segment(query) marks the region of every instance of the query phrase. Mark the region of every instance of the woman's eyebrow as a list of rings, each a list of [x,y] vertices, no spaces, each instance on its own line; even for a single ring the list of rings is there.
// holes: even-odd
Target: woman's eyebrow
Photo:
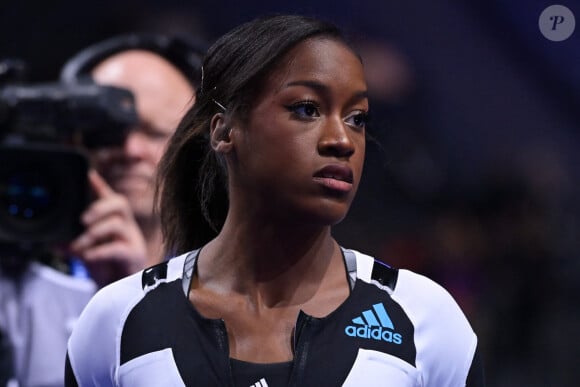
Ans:
[[[310,88],[323,93],[329,93],[329,87],[323,83],[317,81],[311,80],[295,80],[297,81],[292,81],[285,84],[284,87],[302,86]],[[368,94],[367,90],[362,90],[354,93],[351,99],[353,101],[358,101],[364,99],[368,99]]]
[[[328,91],[329,87],[324,84],[320,82],[312,80],[298,80],[286,83],[285,87],[299,86],[303,86],[311,88],[323,92]]]

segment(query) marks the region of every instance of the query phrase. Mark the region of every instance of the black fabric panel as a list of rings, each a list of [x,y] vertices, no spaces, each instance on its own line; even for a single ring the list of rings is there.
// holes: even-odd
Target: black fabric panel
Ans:
[[[466,387],[485,387],[485,376],[483,362],[477,347],[476,349],[468,375],[466,383]]]
[[[287,386],[292,365],[291,361],[287,362],[260,364],[231,359],[231,368],[235,387],[246,387],[258,384],[261,379],[264,378],[269,386]]]
[[[162,262],[143,271],[142,278],[142,286],[145,290],[146,287],[153,286],[158,280],[167,278],[168,262]]]
[[[65,363],[64,374],[65,372],[65,387],[79,387],[75,376],[71,366],[68,354],[67,352]]]
[[[306,348],[297,347],[295,366],[305,365],[299,378],[290,380],[292,385],[301,386],[337,386],[342,385],[348,374],[358,353],[359,348],[374,350],[393,355],[416,367],[416,349],[414,341],[414,327],[403,309],[392,299],[388,293],[371,284],[357,280],[351,296],[336,310],[327,317],[319,319],[308,316],[301,316],[297,327],[299,335],[298,342]],[[353,323],[353,319],[361,317],[363,311],[372,310],[374,304],[383,304],[393,324],[395,330],[383,329],[401,335],[401,344],[365,337],[355,337],[345,334],[348,326],[362,327]]]
[[[392,290],[396,289],[395,288],[398,277],[398,269],[395,269],[378,261],[375,261],[372,272],[371,277],[372,280],[375,280],[381,284],[388,287]]]
[[[180,374],[186,385],[219,386],[226,386],[231,384],[229,373],[223,370],[229,370],[229,355],[227,337],[223,333],[225,329],[221,320],[205,319],[197,313],[183,293],[181,278],[168,283],[162,283],[148,293],[133,309],[130,313],[123,328],[121,343],[121,365],[140,356],[167,348],[171,348]]]
[[[14,365],[13,360],[12,347],[7,335],[0,329],[0,386],[5,386],[9,383],[7,382],[14,377]]]

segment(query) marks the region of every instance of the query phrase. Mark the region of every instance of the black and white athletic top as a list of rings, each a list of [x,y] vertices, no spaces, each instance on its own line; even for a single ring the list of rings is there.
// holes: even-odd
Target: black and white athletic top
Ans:
[[[234,386],[257,387],[298,386],[385,386],[396,387],[419,386],[483,386],[483,372],[477,354],[477,338],[461,310],[448,292],[431,280],[407,270],[395,270],[357,251],[342,249],[352,288],[350,295],[335,311],[323,318],[316,318],[300,312],[295,329],[293,362],[256,365],[229,358],[228,337],[223,319],[206,319],[193,307],[187,296],[198,252],[193,251],[109,285],[98,292],[81,315],[69,341],[66,371],[66,386],[137,386],[141,387],[178,386]]]

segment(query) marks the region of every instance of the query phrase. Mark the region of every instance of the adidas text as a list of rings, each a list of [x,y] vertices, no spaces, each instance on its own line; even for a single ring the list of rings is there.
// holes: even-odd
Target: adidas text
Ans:
[[[347,336],[354,337],[358,337],[377,340],[382,340],[387,342],[391,342],[395,344],[402,344],[402,335],[380,327],[372,328],[368,326],[360,326],[358,327],[350,325],[345,328],[345,332]]]

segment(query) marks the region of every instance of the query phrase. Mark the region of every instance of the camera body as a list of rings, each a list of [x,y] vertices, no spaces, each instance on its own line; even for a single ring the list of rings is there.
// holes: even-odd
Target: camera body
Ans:
[[[14,248],[27,249],[47,246],[72,239],[81,232],[80,215],[89,201],[87,174],[89,166],[88,158],[81,152],[67,147],[40,145],[4,146],[0,148],[0,243]]]
[[[138,121],[132,93],[128,90],[94,84],[91,75],[92,69],[106,58],[126,50],[145,50],[161,56],[178,68],[197,89],[200,85],[202,74],[202,64],[206,49],[205,43],[189,36],[177,36],[147,33],[131,33],[110,38],[83,49],[66,62],[60,74],[60,82],[22,86],[13,83],[22,80],[27,66],[20,61],[8,59],[0,62],[0,257],[17,249],[48,246],[72,240],[82,229],[79,220],[81,213],[90,200],[87,172],[89,167],[88,150],[123,143],[129,128]]]
[[[87,82],[76,84],[55,83],[24,86],[8,85],[0,89],[0,187],[0,247],[5,251],[17,251],[44,248],[70,241],[83,230],[79,218],[91,199],[88,178],[89,161],[88,150],[122,144],[129,128],[138,121],[132,93],[128,90],[107,86],[102,86]]]

